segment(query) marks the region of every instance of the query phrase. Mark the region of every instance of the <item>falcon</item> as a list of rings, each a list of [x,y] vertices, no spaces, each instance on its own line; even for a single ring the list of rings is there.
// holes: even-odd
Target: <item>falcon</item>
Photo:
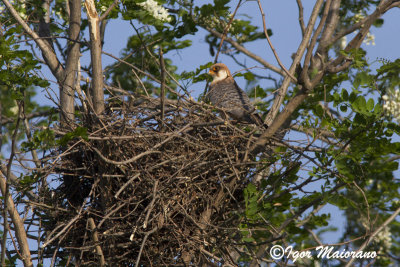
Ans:
[[[261,117],[256,112],[255,107],[251,103],[249,98],[245,92],[238,86],[226,65],[221,63],[218,63],[211,66],[209,73],[213,78],[207,97],[211,103],[217,107],[221,108],[232,118],[240,122],[244,122],[266,127]]]

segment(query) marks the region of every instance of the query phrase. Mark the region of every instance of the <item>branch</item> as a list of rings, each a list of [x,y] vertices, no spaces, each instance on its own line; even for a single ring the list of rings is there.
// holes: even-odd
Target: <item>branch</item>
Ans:
[[[161,125],[165,124],[164,123],[164,119],[165,99],[165,66],[162,48],[160,48],[160,52],[159,54],[160,60],[159,58],[160,64],[161,82],[160,91],[161,89],[161,100],[160,98],[161,104]]]
[[[284,71],[293,81],[293,82],[297,83],[297,79],[288,71],[282,63],[275,50],[274,46],[273,46],[268,34],[266,24],[265,18],[265,14],[262,8],[262,6],[260,2],[260,0],[257,0],[258,4],[262,17],[264,33],[270,46],[277,61],[280,66]]]
[[[8,212],[13,223],[15,227],[14,231],[21,251],[23,256],[22,260],[25,267],[29,267],[33,266],[31,258],[31,255],[29,247],[28,240],[24,227],[24,223],[19,215],[11,196],[9,196],[3,200],[6,203]],[[6,194],[6,183],[5,179],[2,174],[0,177],[0,187],[2,195],[5,196]]]
[[[106,18],[113,8],[118,4],[119,0],[115,0],[108,8],[101,16],[99,20],[102,21]]]
[[[302,81],[306,84],[306,87],[310,88],[314,86],[310,84],[309,71],[309,67],[311,64],[311,59],[314,48],[318,38],[324,26],[328,16],[331,4],[331,0],[327,0],[325,4],[325,6],[321,19],[308,47],[307,48],[307,52],[305,57],[303,69],[301,73],[301,77]],[[316,69],[320,72],[322,72],[321,68]]]
[[[356,254],[359,252],[364,250],[366,246],[370,243],[377,234],[381,231],[390,223],[394,220],[395,220],[397,216],[400,212],[400,208],[398,208],[386,221],[371,234],[368,238],[359,248],[356,252]],[[347,267],[353,266],[353,263],[356,258],[357,257],[352,257],[349,262],[344,266]]]
[[[62,81],[63,75],[63,68],[51,46],[33,31],[24,20],[20,17],[18,13],[11,4],[8,0],[2,0],[5,5],[9,11],[16,21],[20,24],[27,34],[31,36],[39,47],[42,52],[44,58],[51,71],[58,81]]]
[[[344,50],[345,52],[349,52],[350,50],[357,49],[360,47],[368,32],[373,23],[383,14],[389,10],[389,7],[394,7],[393,3],[399,0],[391,0],[389,1],[381,1],[373,13],[366,18],[363,24],[360,25],[358,34],[350,41]],[[335,59],[329,62],[327,66],[327,71],[332,72],[337,72],[347,68],[351,63],[346,59],[345,55],[340,55]],[[341,67],[340,64],[344,64]],[[335,38],[332,39],[335,40]]]
[[[227,34],[233,21],[236,14],[241,4],[242,0],[239,0],[239,1],[228,23],[225,28],[220,42],[217,53],[214,60],[214,63],[217,63],[218,57],[222,47],[224,41],[227,36]]]
[[[285,76],[286,75],[284,71],[279,68],[276,67],[269,63],[259,56],[251,52],[235,41],[233,39],[226,37],[224,40],[230,44],[239,51],[243,53],[261,64],[268,69],[269,69],[283,76]],[[224,35],[204,25],[202,27],[218,38],[222,39]]]
[[[303,37],[305,33],[305,27],[303,13],[303,6],[301,0],[296,0],[298,6],[299,12],[299,20],[298,18],[300,26],[300,27],[302,34]]]
[[[101,54],[102,50],[101,43],[100,31],[99,22],[100,20],[93,0],[86,0],[85,5],[87,12],[89,22],[91,50],[92,76],[91,92],[94,111],[99,116],[104,110],[104,102],[103,79],[103,73],[101,59]],[[75,0],[73,1],[79,1]]]
[[[292,75],[294,73],[298,64],[299,64],[311,37],[319,12],[324,1],[322,0],[318,0],[314,7],[308,24],[303,38],[296,53],[289,71]],[[280,87],[277,95],[265,120],[265,123],[270,127],[271,123],[277,124],[279,125],[274,126],[275,131],[270,133],[269,134],[273,135],[282,125],[285,121],[279,121],[275,119],[279,111],[281,105],[287,92],[287,90],[290,84],[290,80],[289,77],[286,77],[283,82],[281,87]],[[268,135],[265,132],[262,136]]]
[[[92,237],[93,241],[96,245],[95,246],[96,252],[100,259],[100,265],[101,267],[105,266],[105,261],[103,252],[100,246],[99,244],[98,246],[99,240],[97,230],[95,223],[93,219],[94,218],[89,218],[88,221],[89,227],[92,233]]]

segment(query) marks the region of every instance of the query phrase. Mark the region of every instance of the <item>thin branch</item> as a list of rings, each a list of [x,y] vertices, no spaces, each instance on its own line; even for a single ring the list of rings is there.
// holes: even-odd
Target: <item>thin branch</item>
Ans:
[[[40,37],[37,33],[32,30],[29,26],[20,16],[8,0],[2,0],[5,5],[9,11],[16,21],[20,24],[27,34],[31,36],[39,47],[42,52],[46,62],[53,74],[57,79],[58,81],[62,81],[63,77],[63,68],[51,46]]]
[[[272,70],[274,72],[279,74],[283,76],[287,75],[286,74],[283,70],[271,64],[266,61],[261,57],[253,53],[245,48],[237,42],[230,38],[226,37],[225,41],[232,45],[234,48],[253,59],[261,64],[268,69]],[[219,38],[223,38],[223,34],[220,33],[211,28],[206,25],[203,26],[204,30],[205,29],[213,35]]]
[[[152,210],[153,210],[154,204],[157,197],[157,193],[158,183],[160,181],[156,180],[153,187],[153,194],[152,199],[148,207],[149,207],[147,212],[145,218],[143,225],[143,228],[146,229],[147,227],[148,220]]]
[[[370,245],[369,244],[378,233],[380,232],[389,224],[394,220],[395,220],[398,215],[400,212],[400,208],[398,208],[386,221],[371,234],[368,238],[359,248],[356,252],[356,254],[359,252],[364,250],[366,246]],[[353,263],[356,258],[357,257],[352,257],[349,262],[344,266],[347,267],[353,266]]]
[[[299,20],[300,27],[302,34],[303,37],[305,33],[305,27],[304,20],[303,9],[302,0],[296,0],[298,7],[299,12],[299,16],[298,20]]]
[[[106,265],[103,252],[99,244],[98,245],[99,241],[98,235],[97,228],[93,219],[94,218],[89,218],[88,221],[89,227],[92,233],[92,237],[93,241],[96,245],[95,246],[96,252],[100,259],[100,266],[102,267]]]
[[[160,98],[161,104],[161,126],[164,122],[164,118],[165,100],[165,66],[162,48],[160,46],[159,56],[160,66],[161,80],[161,84],[160,88],[161,92],[161,100]]]
[[[135,267],[138,267],[140,262],[141,255],[143,251],[144,246],[150,234],[155,233],[153,232],[157,231],[158,227],[156,227],[151,230],[147,232],[146,233],[142,241],[141,248],[140,246],[139,254],[136,261]]]
[[[101,15],[99,20],[102,21],[104,20],[116,5],[118,4],[119,0],[114,0],[114,2],[109,6],[105,12]]]
[[[214,59],[214,63],[217,63],[219,54],[220,52],[224,41],[227,36],[228,32],[236,14],[241,4],[242,0],[239,0],[239,1],[228,23],[225,28],[223,33],[222,36],[218,49],[217,53]]]
[[[282,63],[278,55],[277,54],[275,49],[269,37],[267,30],[265,18],[265,14],[262,7],[260,0],[257,0],[258,4],[262,17],[264,33],[270,46],[277,61],[280,66],[284,71],[293,81],[293,82],[297,83],[297,79],[290,73]]]
[[[302,80],[306,85],[308,87],[312,87],[309,76],[309,67],[311,64],[311,59],[314,48],[318,38],[324,26],[328,16],[332,0],[327,0],[325,4],[325,7],[321,18],[318,26],[311,39],[311,41],[308,47],[307,48],[307,52],[304,60],[304,64],[303,69],[301,74]],[[318,71],[322,72],[324,70],[318,69]]]
[[[284,80],[278,94],[275,98],[270,110],[264,122],[269,126],[269,130],[261,136],[272,136],[285,122],[285,120],[281,121],[275,119],[278,113],[288,89],[291,79],[287,76]],[[318,0],[314,7],[308,24],[303,38],[296,53],[289,71],[292,75],[294,73],[303,55],[311,37],[318,15],[324,0]],[[273,121],[275,125],[271,129],[271,124]],[[258,144],[257,145],[261,144],[261,142]]]

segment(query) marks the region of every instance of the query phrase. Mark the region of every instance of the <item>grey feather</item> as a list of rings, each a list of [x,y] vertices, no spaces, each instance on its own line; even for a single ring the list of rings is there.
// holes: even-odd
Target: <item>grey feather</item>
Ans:
[[[223,109],[225,109],[227,114],[234,119],[240,121],[260,125],[258,126],[263,126],[264,124],[260,116],[257,114],[255,109],[246,93],[239,87],[231,76],[229,76],[225,79],[216,82],[211,84],[209,93],[206,95],[212,104]]]

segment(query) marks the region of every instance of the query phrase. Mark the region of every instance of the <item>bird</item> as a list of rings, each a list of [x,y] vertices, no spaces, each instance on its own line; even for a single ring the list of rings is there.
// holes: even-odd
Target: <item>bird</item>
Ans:
[[[209,72],[213,79],[210,85],[210,89],[206,96],[207,99],[215,106],[223,109],[231,118],[240,122],[255,124],[267,128],[262,119],[255,109],[246,93],[238,86],[226,65],[222,63],[217,63],[212,65]]]

